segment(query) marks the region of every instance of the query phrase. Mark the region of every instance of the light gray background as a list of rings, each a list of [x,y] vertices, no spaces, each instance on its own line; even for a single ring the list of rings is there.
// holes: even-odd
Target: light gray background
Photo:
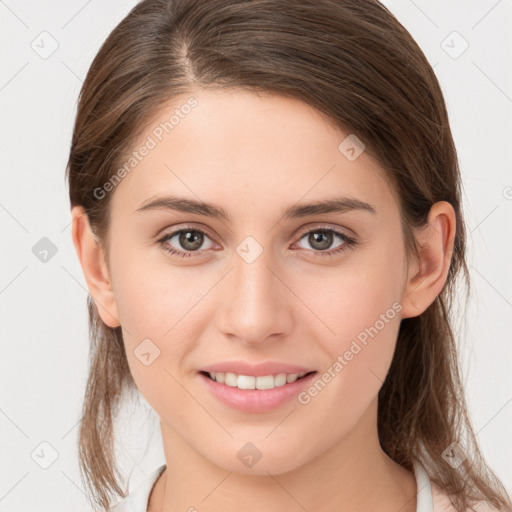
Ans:
[[[64,177],[78,92],[92,59],[108,34],[136,2],[127,0],[30,2],[0,1],[0,46],[1,168],[0,209],[2,257],[0,279],[1,350],[0,365],[0,511],[89,510],[78,470],[76,447],[79,417],[86,376],[88,349],[86,302],[87,288],[71,241],[69,204]],[[473,292],[462,341],[462,360],[469,404],[477,437],[490,464],[512,493],[512,348],[511,221],[512,199],[511,152],[512,119],[511,40],[512,4],[510,0],[454,1],[386,0],[386,4],[420,44],[439,77],[447,102],[464,181],[464,202],[469,234],[469,255]],[[131,475],[131,490],[153,470],[164,462],[158,421],[143,398],[136,409],[127,409],[117,445],[124,472]],[[43,263],[32,251],[43,236],[49,238],[58,252]],[[58,457],[46,470],[41,467]],[[469,47],[459,56],[466,40]],[[53,44],[59,47],[48,57]]]

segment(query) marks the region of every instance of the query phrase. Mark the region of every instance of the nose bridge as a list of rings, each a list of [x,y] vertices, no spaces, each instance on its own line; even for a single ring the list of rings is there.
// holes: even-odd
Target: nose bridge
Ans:
[[[247,344],[255,344],[263,342],[272,336],[281,335],[289,331],[292,323],[290,307],[282,282],[275,276],[276,272],[271,250],[265,249],[254,240],[249,237],[237,247],[232,262],[232,271],[228,273],[228,278],[224,284],[218,318],[220,330],[226,335],[234,336]]]

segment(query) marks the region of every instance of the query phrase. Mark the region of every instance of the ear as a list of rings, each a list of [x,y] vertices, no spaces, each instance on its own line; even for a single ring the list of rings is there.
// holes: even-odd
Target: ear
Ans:
[[[440,201],[433,205],[429,213],[426,226],[418,229],[414,233],[419,245],[420,256],[409,268],[402,299],[402,318],[414,317],[423,313],[439,294],[442,290],[446,281],[452,257],[456,227],[456,216],[453,208],[447,201]]]
[[[90,293],[98,309],[101,318],[106,325],[113,328],[120,326],[119,315],[112,288],[103,248],[90,226],[89,219],[83,207],[79,206],[74,206],[71,211],[72,215],[72,232],[73,242],[81,264]]]

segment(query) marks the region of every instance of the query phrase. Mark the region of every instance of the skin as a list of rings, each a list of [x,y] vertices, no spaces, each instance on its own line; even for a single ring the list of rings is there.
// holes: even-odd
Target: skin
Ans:
[[[141,137],[141,144],[156,124],[167,119],[192,94],[199,103],[114,189],[108,240],[111,252],[108,265],[80,206],[73,209],[73,239],[90,292],[105,323],[111,327],[122,326],[129,365],[140,392],[159,415],[167,467],[152,491],[148,511],[237,511],[241,503],[245,511],[416,511],[416,487],[414,475],[391,460],[379,447],[377,427],[377,395],[391,364],[401,318],[420,315],[435,299],[447,279],[455,232],[455,213],[446,201],[432,206],[427,226],[414,232],[421,246],[420,260],[406,258],[399,208],[381,167],[365,152],[351,162],[337,148],[348,134],[334,127],[322,114],[301,101],[240,91],[194,91],[161,111]],[[206,390],[196,372],[205,365],[237,358],[255,363],[270,360],[287,361],[324,372],[365,328],[371,326],[396,302],[402,308],[307,406],[293,399],[272,412],[245,414],[222,404]],[[164,210],[136,212],[142,203],[158,194],[172,194],[219,205],[231,215],[231,222],[195,214]],[[281,220],[281,212],[288,206],[332,197],[334,192],[370,203],[376,214],[358,210]],[[186,258],[169,255],[157,241],[165,234],[185,227],[207,231],[198,252]],[[306,234],[324,226],[351,234],[358,244],[327,258]],[[160,355],[147,367],[134,354],[134,349],[147,337],[160,349]],[[246,236],[252,236],[264,251],[250,264],[235,251]],[[236,455],[249,440],[262,454],[260,461],[248,469]],[[165,243],[185,252],[177,236]],[[343,240],[334,235],[328,250],[343,245]]]

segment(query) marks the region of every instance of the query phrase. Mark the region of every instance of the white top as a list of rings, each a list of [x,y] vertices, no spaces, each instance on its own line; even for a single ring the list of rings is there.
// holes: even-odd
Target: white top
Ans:
[[[416,512],[456,512],[448,496],[441,491],[438,486],[430,482],[430,480],[424,468],[420,462],[414,460],[413,467],[417,488],[417,505]],[[147,512],[147,508],[150,494],[156,482],[167,466],[164,464],[157,469],[131,493],[113,508],[109,512]]]

